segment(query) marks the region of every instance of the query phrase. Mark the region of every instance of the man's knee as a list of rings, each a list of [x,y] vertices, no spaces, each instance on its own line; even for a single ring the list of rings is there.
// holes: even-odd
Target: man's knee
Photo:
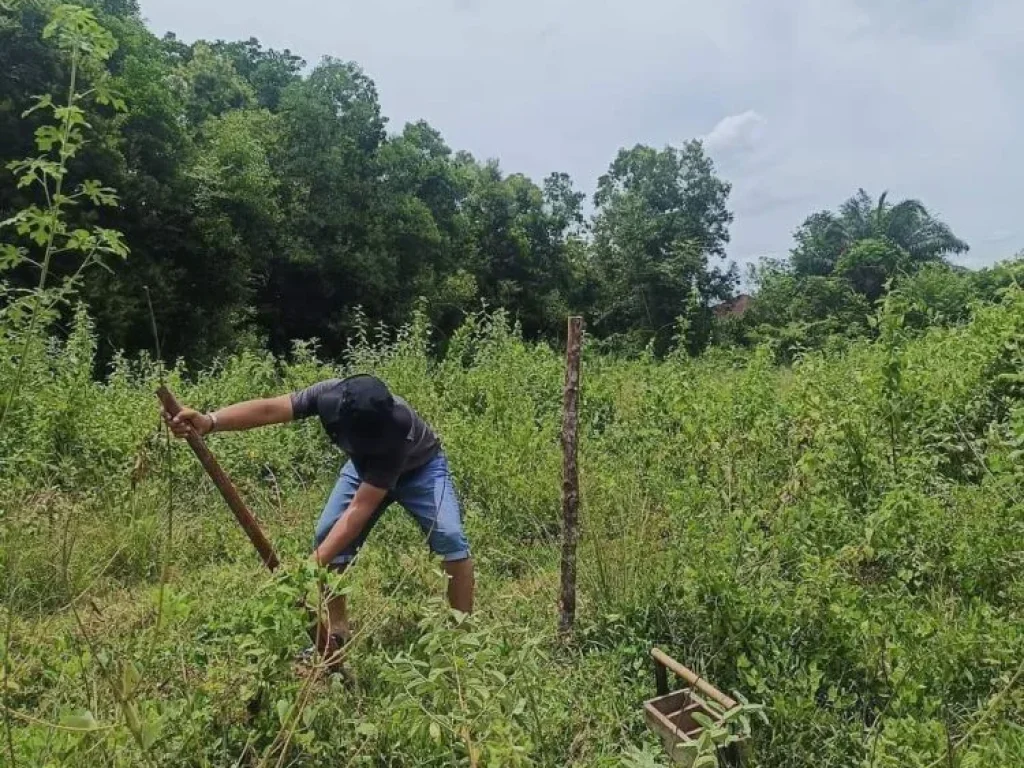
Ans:
[[[460,527],[450,529],[444,528],[434,531],[430,538],[430,546],[434,553],[441,556],[444,562],[455,562],[468,559],[470,555],[469,543]]]
[[[433,527],[429,533],[428,541],[433,552],[441,557],[446,561],[455,561],[465,559],[470,556],[470,550],[469,543],[464,531],[461,510],[457,502],[453,498],[448,504],[443,506],[439,509],[433,522]]]

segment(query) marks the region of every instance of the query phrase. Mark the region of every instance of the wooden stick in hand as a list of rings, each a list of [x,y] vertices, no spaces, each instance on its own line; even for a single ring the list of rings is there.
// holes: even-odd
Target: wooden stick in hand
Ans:
[[[242,500],[232,482],[224,472],[201,436],[191,430],[185,439],[218,489],[237,520],[256,549],[268,569],[272,571],[279,565],[279,561],[269,541],[265,536],[254,516]],[[181,409],[173,394],[162,384],[156,393],[165,410],[172,418],[178,414]]]

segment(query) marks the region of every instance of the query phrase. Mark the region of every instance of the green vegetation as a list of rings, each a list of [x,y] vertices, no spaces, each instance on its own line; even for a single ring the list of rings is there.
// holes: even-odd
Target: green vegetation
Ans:
[[[266,49],[256,41],[183,43],[170,35],[160,40],[144,27],[134,0],[87,0],[104,30],[104,66],[87,67],[127,111],[100,109],[89,115],[91,138],[68,167],[67,183],[98,179],[119,192],[118,205],[95,210],[65,206],[68,227],[122,232],[133,258],[82,286],[101,340],[100,361],[152,348],[144,285],[151,286],[166,356],[205,366],[225,351],[265,348],[286,355],[293,340],[318,338],[326,356],[340,355],[362,316],[395,328],[420,305],[443,340],[481,306],[506,308],[529,340],[560,338],[566,313],[584,314],[590,331],[606,340],[608,349],[634,356],[649,346],[661,355],[682,339],[691,355],[716,342],[747,345],[771,339],[783,357],[821,345],[827,337],[871,334],[863,320],[889,284],[948,269],[963,280],[962,296],[993,299],[974,287],[978,273],[959,275],[945,261],[969,247],[917,200],[874,199],[861,189],[835,211],[817,211],[798,227],[790,259],[761,265],[751,280],[763,300],[745,321],[714,328],[712,306],[737,290],[739,271],[727,262],[730,190],[698,140],[660,149],[641,145],[620,150],[596,184],[591,216],[584,215],[584,199],[568,175],[556,172],[538,182],[448,146],[438,131],[423,121],[389,127],[372,80],[356,63],[326,58],[311,68],[291,52]],[[71,66],[69,56],[41,34],[57,6],[54,0],[6,0],[0,7],[0,142],[5,160],[33,155],[42,112],[20,118],[38,94],[66,94]],[[0,218],[39,204],[37,191],[0,170]],[[33,270],[26,265],[8,274],[12,287],[36,286]],[[49,266],[55,281],[74,273],[77,266],[60,258]]]
[[[766,351],[626,362],[585,354],[582,448],[581,611],[576,639],[564,648],[556,640],[560,355],[520,340],[501,314],[475,317],[457,332],[442,360],[427,356],[424,318],[395,336],[354,347],[346,367],[378,372],[442,431],[467,508],[467,527],[481,566],[479,612],[458,632],[445,623],[440,572],[404,516],[390,515],[350,576],[359,637],[350,656],[357,686],[323,682],[307,700],[284,752],[279,731],[303,689],[290,661],[305,639],[302,616],[293,608],[302,573],[268,576],[187,449],[166,450],[156,431],[154,363],[119,360],[104,383],[89,379],[95,339],[83,314],[70,338],[33,362],[4,455],[17,457],[12,482],[4,482],[5,566],[14,623],[9,691],[14,750],[22,765],[138,764],[143,760],[105,677],[131,680],[126,697],[148,737],[147,758],[159,765],[286,764],[446,765],[476,748],[483,765],[618,765],[630,748],[649,742],[638,705],[654,693],[647,650],[656,643],[721,685],[765,704],[769,725],[754,723],[756,764],[767,766],[928,766],[958,743],[953,765],[1016,766],[1023,752],[1024,693],[1018,686],[996,701],[1024,657],[1022,554],[1020,358],[1024,333],[1024,296],[1016,292],[962,328],[910,332],[895,301],[881,318],[881,343],[855,342],[843,353],[809,355],[791,369],[777,370]],[[212,445],[257,511],[287,563],[298,564],[338,463],[313,423],[218,437]],[[291,389],[335,372],[301,346],[290,363],[254,353],[228,358],[193,380],[175,370],[169,381],[184,400],[202,406]],[[88,723],[88,733],[53,730],[47,723]],[[171,569],[160,606],[160,563]]]
[[[789,261],[759,266],[753,310],[714,322],[710,304],[731,294],[735,272],[717,267],[728,240],[728,191],[699,145],[622,150],[600,183],[589,228],[569,179],[556,173],[541,187],[449,149],[425,123],[388,137],[372,83],[356,66],[327,60],[303,77],[296,58],[249,43],[184,44],[148,34],[131,2],[94,2],[95,15],[76,6],[0,2],[0,139],[11,175],[0,179],[0,535],[1,766],[557,765],[659,767],[663,757],[639,709],[654,689],[648,652],[656,644],[724,689],[763,705],[764,721],[752,716],[751,765],[779,768],[1018,768],[1024,761],[1024,377],[1024,299],[1018,262],[970,273],[944,261],[966,246],[920,204],[857,197],[801,226]],[[190,453],[161,434],[153,389],[165,379],[182,401],[200,408],[289,391],[343,371],[377,372],[440,430],[450,457],[479,571],[478,613],[452,616],[442,603],[443,577],[411,521],[389,514],[339,588],[351,591],[357,634],[349,655],[350,678],[297,676],[292,659],[308,640],[300,600],[317,587],[306,561],[313,524],[341,463],[313,421],[211,438],[211,445],[276,544],[286,567],[268,575]],[[582,503],[578,621],[570,639],[555,637],[559,530],[561,353],[548,343],[569,308],[585,310],[595,331],[584,348],[580,454]],[[173,369],[153,355],[143,284],[152,285],[160,337]]]
[[[972,303],[996,301],[1000,290],[1019,281],[1021,259],[974,271],[949,264],[948,256],[968,251],[968,245],[954,235],[948,226],[934,218],[918,200],[905,200],[892,205],[884,192],[875,204],[863,189],[859,192],[841,205],[838,213],[823,211],[810,215],[794,234],[795,244],[787,261],[764,260],[750,272],[756,291],[756,301],[749,315],[720,329],[719,337],[734,343],[769,341],[786,360],[801,350],[821,348],[828,340],[873,335],[866,318],[895,285],[912,304],[917,326],[960,323],[969,316]]]

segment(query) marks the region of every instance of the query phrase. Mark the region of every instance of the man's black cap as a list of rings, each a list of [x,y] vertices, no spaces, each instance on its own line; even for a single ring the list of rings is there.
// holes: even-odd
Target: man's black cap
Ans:
[[[401,451],[411,426],[411,419],[407,410],[399,407],[384,382],[374,376],[363,374],[346,378],[322,394],[318,401],[318,409],[321,422],[335,443],[344,450],[355,454],[386,455]]]

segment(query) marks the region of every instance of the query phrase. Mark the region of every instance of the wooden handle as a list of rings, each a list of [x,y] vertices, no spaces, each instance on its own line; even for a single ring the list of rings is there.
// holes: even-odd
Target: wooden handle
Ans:
[[[270,543],[264,535],[255,518],[242,500],[233,484],[206,445],[202,437],[191,430],[185,439],[218,489],[237,520],[256,549],[268,569],[272,571],[279,565],[279,561]],[[162,384],[155,392],[166,412],[172,417],[177,416],[181,409],[173,394]]]
[[[727,711],[737,706],[737,702],[725,694],[684,666],[667,655],[657,648],[652,648],[651,654],[656,663],[671,670],[679,677],[698,689],[724,707]]]

